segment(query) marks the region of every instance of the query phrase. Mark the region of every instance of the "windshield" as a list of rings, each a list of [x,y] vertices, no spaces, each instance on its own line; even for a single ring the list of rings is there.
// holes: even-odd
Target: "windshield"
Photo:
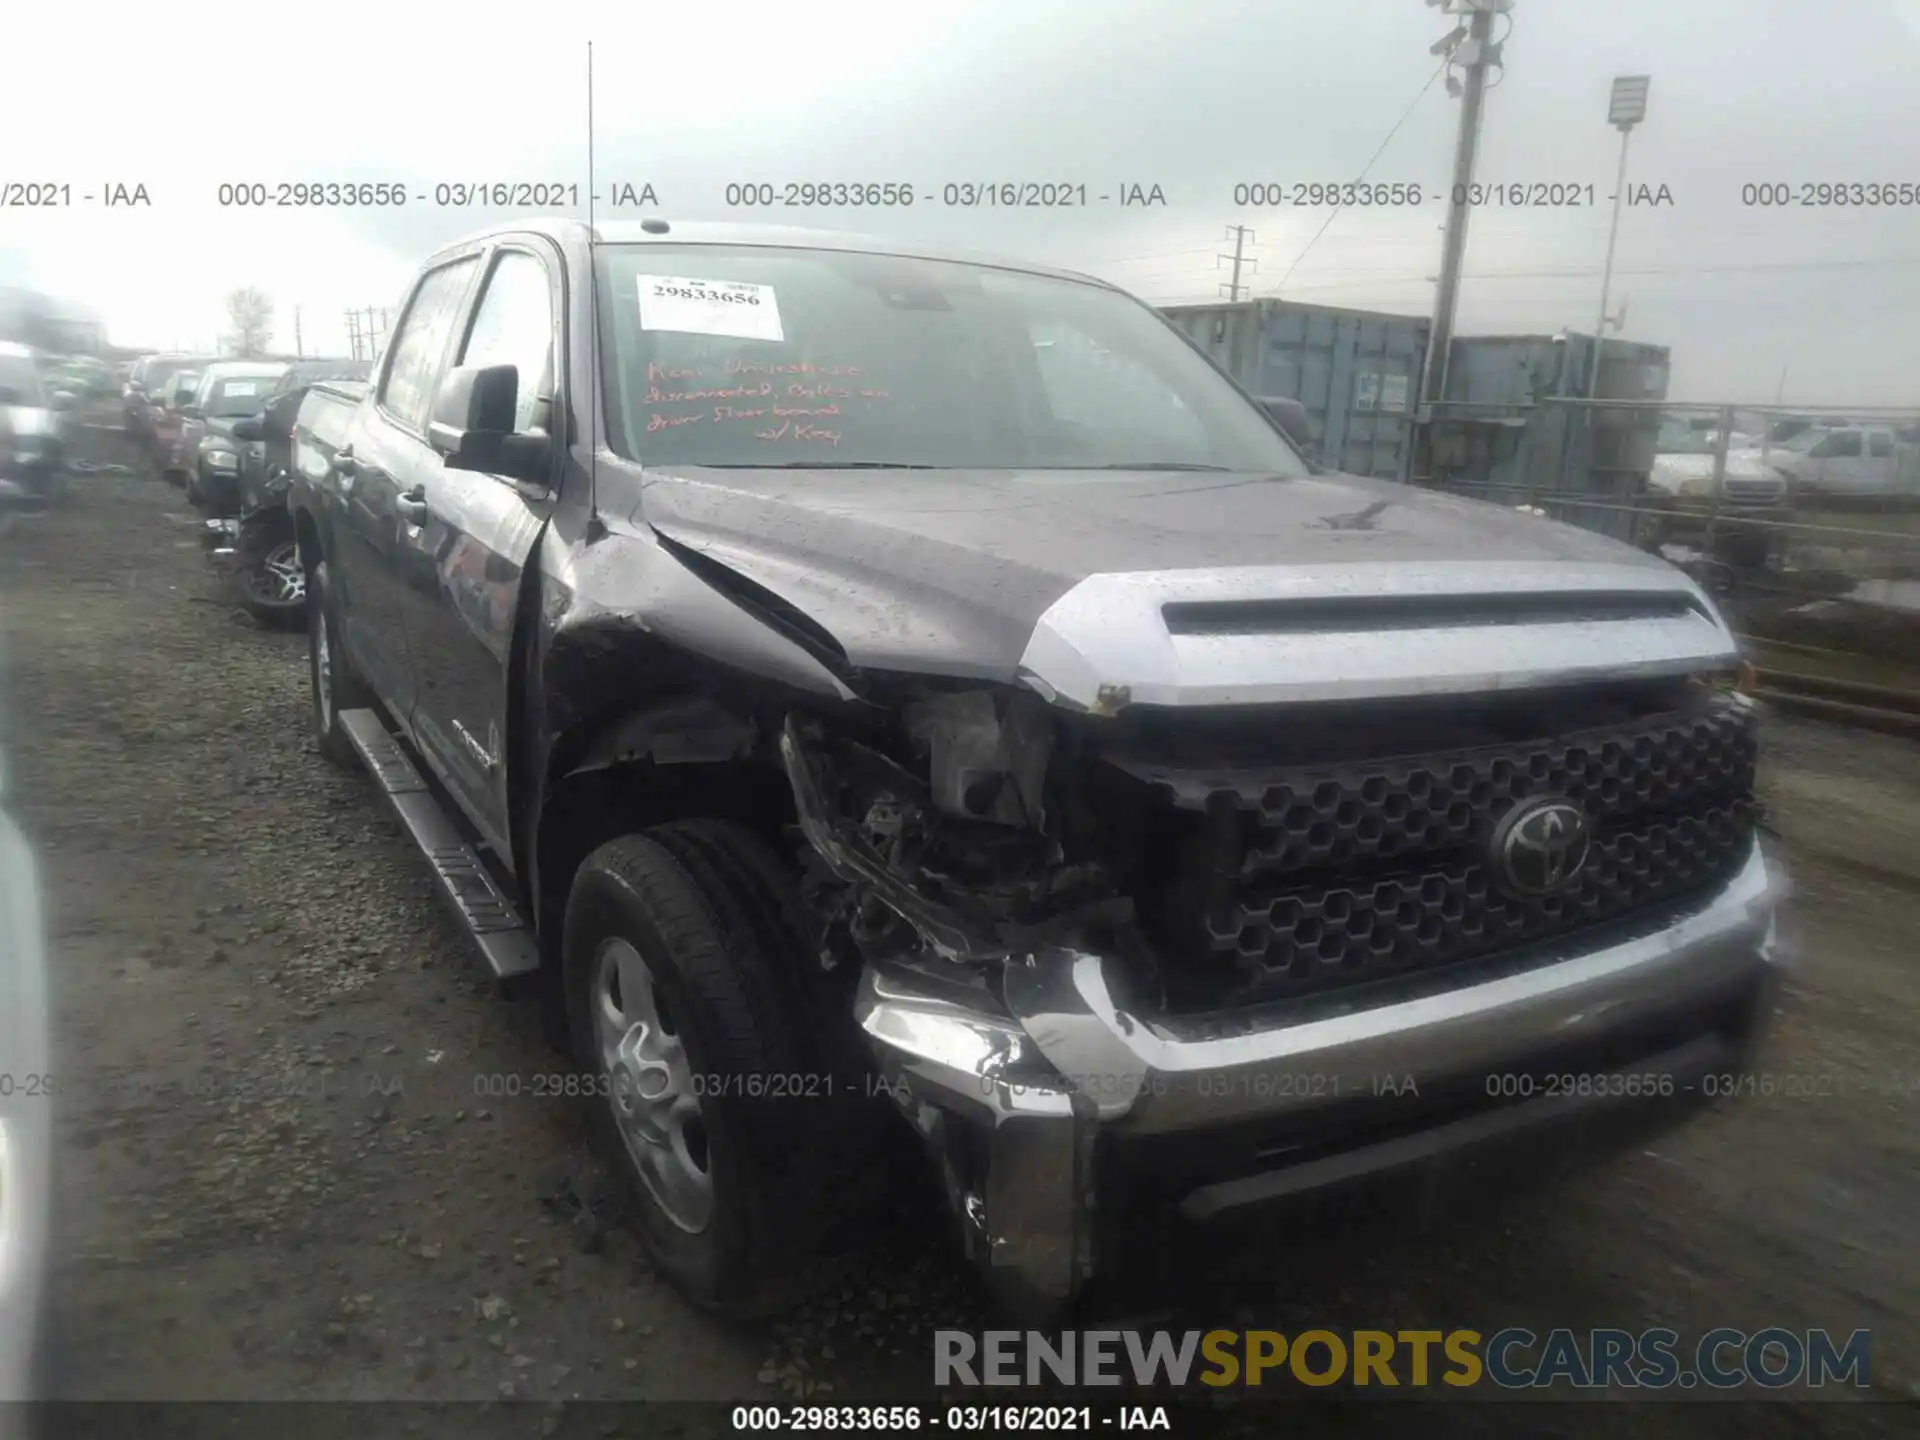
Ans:
[[[1122,295],[1094,285],[968,264],[862,253],[775,248],[606,246],[599,250],[611,441],[618,454],[653,465],[983,468],[1196,468],[1301,476],[1307,467],[1264,416],[1153,311]]]
[[[46,401],[37,368],[31,359],[17,355],[0,355],[0,404],[25,407],[44,408]]]
[[[273,375],[257,376],[214,377],[205,384],[199,402],[208,417],[236,417],[252,414],[260,410],[273,391],[278,377]]]
[[[1778,447],[1790,452],[1807,453],[1831,432],[1825,430],[1811,429],[1799,433],[1783,443]]]

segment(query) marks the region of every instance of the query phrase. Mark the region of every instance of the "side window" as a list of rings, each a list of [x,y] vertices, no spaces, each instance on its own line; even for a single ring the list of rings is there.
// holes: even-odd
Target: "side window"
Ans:
[[[475,312],[474,322],[457,363],[463,366],[514,365],[519,371],[515,431],[522,433],[548,427],[547,407],[540,402],[551,393],[551,365],[554,335],[547,270],[539,260],[526,252],[509,250],[500,253]]]
[[[426,428],[438,366],[478,257],[468,257],[430,272],[419,284],[393,341],[391,361],[381,386],[380,403],[396,420],[419,432]]]
[[[1880,458],[1890,457],[1894,450],[1892,436],[1883,432],[1874,432],[1869,435],[1869,448],[1868,452],[1871,457]]]
[[[1858,458],[1862,453],[1861,437],[1859,431],[1844,431],[1834,433],[1821,443],[1819,449],[1823,458]]]

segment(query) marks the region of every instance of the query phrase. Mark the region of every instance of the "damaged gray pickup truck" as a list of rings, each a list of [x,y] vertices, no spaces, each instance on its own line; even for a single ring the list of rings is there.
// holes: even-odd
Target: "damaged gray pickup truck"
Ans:
[[[1088,277],[831,235],[648,222],[625,228],[524,221],[447,247],[422,270],[364,401],[315,390],[296,427],[293,508],[309,580],[313,710],[322,752],[374,775],[497,975],[538,992],[662,1271],[698,1303],[736,1313],[774,1307],[876,1202],[912,1136],[947,1194],[960,1240],[1009,1308],[1052,1315],[1127,1257],[1129,1220],[1148,1211],[1199,1224],[1403,1172],[1423,1177],[1667,1117],[1741,1068],[1767,1021],[1781,961],[1754,806],[1755,713],[1734,682],[1736,643],[1708,597],[1676,569],[1624,546],[1535,517],[1309,465],[1265,412],[1146,305]]]

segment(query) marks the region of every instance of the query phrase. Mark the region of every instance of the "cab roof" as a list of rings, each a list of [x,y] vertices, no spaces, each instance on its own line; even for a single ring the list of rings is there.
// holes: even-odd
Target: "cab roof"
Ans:
[[[535,216],[504,222],[468,234],[441,248],[435,255],[463,249],[490,239],[516,233],[543,234],[565,248],[575,245],[756,246],[868,253],[978,265],[1112,288],[1118,288],[1093,275],[994,253],[927,245],[856,232],[736,222],[675,222],[662,220],[605,222],[591,227],[575,218]]]

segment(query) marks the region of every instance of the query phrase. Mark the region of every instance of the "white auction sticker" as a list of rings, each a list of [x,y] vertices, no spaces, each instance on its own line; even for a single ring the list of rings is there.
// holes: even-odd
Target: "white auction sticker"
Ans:
[[[637,279],[641,327],[650,331],[671,331],[778,342],[784,339],[773,286],[762,284],[640,274]]]
[[[223,387],[223,394],[228,397],[242,397],[254,395],[258,392],[259,382],[251,381],[228,381]]]

